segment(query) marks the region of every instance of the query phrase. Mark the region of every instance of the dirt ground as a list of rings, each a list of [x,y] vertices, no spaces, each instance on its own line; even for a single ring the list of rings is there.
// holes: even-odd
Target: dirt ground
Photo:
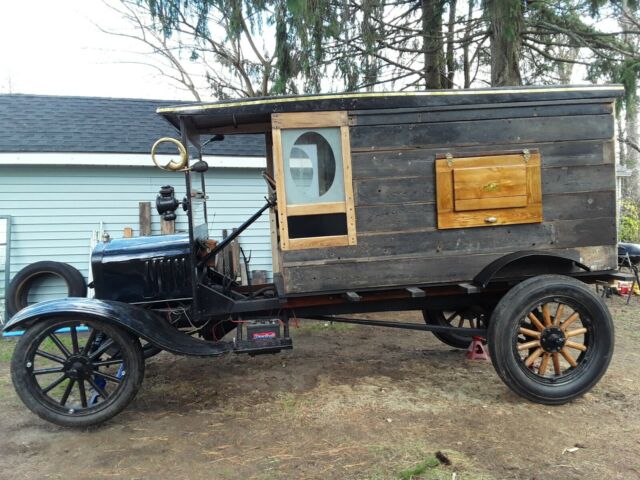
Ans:
[[[163,353],[148,362],[145,380],[136,400],[123,413],[101,427],[89,430],[67,430],[44,422],[24,408],[13,392],[8,367],[13,340],[0,341],[0,478],[107,479],[119,478],[260,479],[301,478],[328,479],[623,479],[640,478],[640,317],[640,301],[635,297],[629,307],[619,297],[608,300],[616,322],[617,345],[612,365],[603,380],[585,397],[564,406],[550,407],[529,403],[507,390],[488,363],[464,360],[464,353],[445,346],[428,333],[308,322],[293,330],[295,350],[274,356],[230,356],[214,359],[178,357]],[[396,318],[420,320],[418,314],[396,314]],[[448,466],[434,458],[439,451],[451,461]]]

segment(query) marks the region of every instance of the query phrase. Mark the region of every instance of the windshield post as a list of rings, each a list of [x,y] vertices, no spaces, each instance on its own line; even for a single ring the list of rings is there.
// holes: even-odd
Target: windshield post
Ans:
[[[198,275],[198,261],[197,257],[198,249],[196,244],[199,235],[203,234],[197,230],[194,217],[194,192],[192,188],[192,174],[189,161],[187,167],[184,171],[185,176],[186,198],[188,205],[187,212],[189,241],[190,247],[190,265],[192,294],[191,313],[193,323],[199,323],[199,313],[197,293]],[[181,138],[182,143],[187,148],[188,156],[192,146],[196,148],[198,158],[201,159],[201,151],[199,139],[197,136],[194,143],[194,136],[190,134],[186,118],[181,116],[179,119]],[[205,226],[208,234],[208,226],[205,219]],[[202,185],[204,191],[204,178],[202,178]],[[204,206],[206,211],[206,203]]]

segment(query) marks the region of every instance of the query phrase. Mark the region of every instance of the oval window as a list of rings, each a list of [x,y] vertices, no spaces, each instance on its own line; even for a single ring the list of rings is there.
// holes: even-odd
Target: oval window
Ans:
[[[321,196],[329,191],[334,182],[336,173],[336,160],[331,145],[322,135],[316,132],[306,132],[298,137],[290,150],[289,159],[289,172],[296,187],[311,189],[309,193]]]

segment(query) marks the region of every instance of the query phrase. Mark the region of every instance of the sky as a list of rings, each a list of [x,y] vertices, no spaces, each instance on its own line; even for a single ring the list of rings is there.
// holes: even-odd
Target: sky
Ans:
[[[130,52],[141,52],[141,47],[135,42],[101,32],[93,22],[98,22],[112,30],[123,31],[129,26],[100,0],[0,0],[0,93],[19,93],[183,100],[192,100],[189,94],[171,85],[150,68],[125,62],[133,58]]]

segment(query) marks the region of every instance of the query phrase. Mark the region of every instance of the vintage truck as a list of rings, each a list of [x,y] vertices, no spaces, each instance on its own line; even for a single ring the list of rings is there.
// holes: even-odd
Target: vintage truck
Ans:
[[[39,303],[21,310],[5,325],[5,331],[25,329],[13,355],[11,370],[16,391],[27,407],[46,420],[65,426],[85,426],[103,422],[122,410],[135,396],[143,377],[145,358],[161,350],[184,355],[215,356],[227,353],[273,353],[293,347],[288,324],[291,317],[432,332],[450,346],[466,348],[474,335],[486,338],[495,370],[508,387],[530,401],[558,405],[584,394],[598,382],[608,367],[614,348],[613,324],[608,309],[588,284],[616,277],[617,257],[614,134],[614,102],[624,91],[617,85],[500,88],[468,90],[336,94],[248,99],[178,106],[157,111],[179,131],[179,138],[162,138],[152,148],[152,158],[160,168],[184,173],[187,195],[179,200],[171,186],[162,186],[156,201],[157,210],[167,221],[184,214],[188,220],[188,233],[117,240],[97,245],[92,257],[95,298],[69,298]],[[203,145],[237,133],[264,135],[268,153],[265,177],[269,193],[262,208],[223,241],[209,239],[204,179],[208,166],[202,155]],[[216,268],[216,258],[262,214],[270,216],[274,282],[243,285]],[[402,310],[422,311],[425,323],[362,319],[347,315]],[[174,148],[170,162],[160,154]]]

